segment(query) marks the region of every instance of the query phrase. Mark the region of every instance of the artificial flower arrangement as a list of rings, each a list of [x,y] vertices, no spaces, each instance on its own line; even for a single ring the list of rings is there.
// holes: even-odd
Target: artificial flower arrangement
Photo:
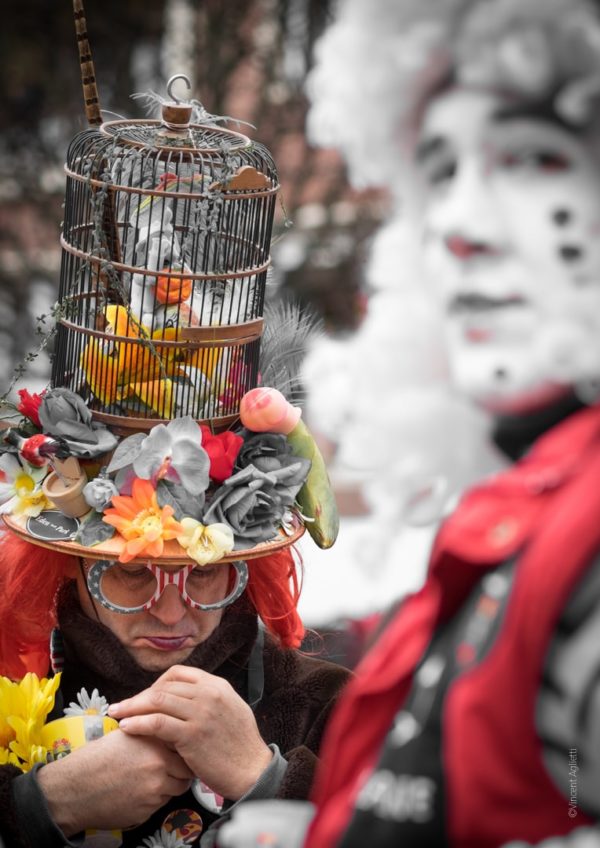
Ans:
[[[0,513],[8,513],[21,522],[54,508],[81,520],[73,541],[87,547],[115,538],[120,562],[126,563],[138,557],[160,558],[166,543],[174,539],[199,566],[216,561],[233,551],[249,549],[278,537],[280,530],[291,533],[295,525],[294,511],[298,509],[310,521],[309,530],[321,548],[333,543],[337,529],[336,505],[322,502],[329,494],[327,475],[313,440],[300,420],[300,409],[293,406],[275,389],[259,388],[247,392],[240,404],[241,430],[215,434],[188,415],[154,427],[147,433],[136,433],[119,441],[105,426],[93,420],[92,414],[81,397],[67,388],[55,388],[35,396],[22,389],[17,409],[25,419],[18,428],[11,428],[5,436],[0,466],[4,479],[0,484]],[[78,498],[67,499],[75,488]],[[83,472],[79,460],[88,468]]]
[[[66,754],[73,748],[89,740],[90,734],[81,731],[78,726],[85,722],[91,724],[100,722],[101,727],[95,727],[94,738],[102,736],[107,730],[117,728],[117,722],[107,717],[108,703],[95,688],[90,696],[84,687],[77,695],[77,702],[72,702],[63,710],[65,718],[59,718],[47,723],[46,719],[54,707],[55,698],[61,679],[61,672],[50,678],[39,679],[37,675],[29,672],[18,683],[6,677],[0,677],[0,765],[13,765],[26,773],[37,763],[45,763]]]

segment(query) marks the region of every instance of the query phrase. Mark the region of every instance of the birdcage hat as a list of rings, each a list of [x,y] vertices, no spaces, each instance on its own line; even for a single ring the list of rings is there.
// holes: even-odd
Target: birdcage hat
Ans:
[[[90,559],[138,563],[199,564],[254,559],[295,543],[307,526],[319,546],[329,547],[337,532],[337,514],[321,456],[294,403],[296,354],[311,325],[294,307],[280,308],[266,322],[265,291],[278,178],[270,152],[242,133],[221,127],[209,116],[197,124],[198,104],[166,97],[158,120],[117,120],[94,126],[76,136],[68,151],[60,285],[51,387],[38,396],[21,390],[16,412],[23,417],[4,433],[0,463],[0,510],[7,528],[31,542]]]

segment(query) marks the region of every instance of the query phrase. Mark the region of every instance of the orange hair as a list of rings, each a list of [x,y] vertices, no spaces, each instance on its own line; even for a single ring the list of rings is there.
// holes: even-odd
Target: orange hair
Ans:
[[[49,664],[49,643],[50,633],[56,621],[56,598],[59,587],[72,575],[73,556],[34,545],[9,532],[0,533],[0,674],[18,680],[31,670],[41,676],[47,675]],[[290,549],[250,561],[247,593],[255,609],[269,631],[287,648],[299,647],[305,630],[296,609],[299,595],[299,586],[293,557]]]
[[[297,648],[301,644],[305,631],[297,609],[300,592],[296,567],[291,547],[264,557],[248,560],[248,569],[249,577],[247,593],[259,616],[269,631],[276,636],[283,648]]]
[[[49,636],[56,619],[55,608],[56,594],[61,584],[67,580],[72,566],[72,557],[28,543],[10,532],[0,533],[0,674],[19,680],[30,670],[44,677],[49,669]]]

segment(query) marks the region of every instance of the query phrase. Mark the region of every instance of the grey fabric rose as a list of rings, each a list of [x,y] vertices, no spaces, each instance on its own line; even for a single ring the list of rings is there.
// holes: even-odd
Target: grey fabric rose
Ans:
[[[310,468],[310,461],[287,453],[287,443],[284,436],[285,447],[273,433],[266,439],[262,433],[258,438],[252,437],[249,441],[254,443],[241,459],[246,462],[251,456],[253,461],[227,479],[215,493],[203,517],[203,522],[207,524],[216,522],[228,524],[233,530],[235,541],[234,549],[249,547],[273,539],[282,523],[285,513],[293,505],[296,495],[304,482]],[[258,463],[269,470],[263,470],[253,463]]]
[[[278,494],[287,506],[292,505],[299,490],[305,481],[311,466],[310,460],[295,456],[285,436],[280,434],[268,433],[260,433],[252,436],[243,443],[236,462],[236,468],[241,469],[251,465],[263,473],[270,474],[275,477]]]
[[[99,476],[87,483],[83,490],[83,496],[88,505],[98,512],[103,512],[110,504],[113,496],[119,494],[114,482],[107,477]]]
[[[208,508],[203,514],[203,524],[224,523],[232,528],[235,540],[234,549],[246,548],[274,538],[283,516],[285,507],[275,490],[275,481],[273,477],[260,471],[253,466],[249,466],[230,477],[215,493]]]
[[[275,433],[265,432],[251,434],[245,439],[238,453],[236,461],[236,468],[243,468],[250,464],[254,465],[264,471],[270,470],[273,465],[270,461],[277,457],[291,455],[291,449],[285,435]],[[245,430],[242,435],[250,432]]]
[[[57,388],[46,391],[38,412],[40,421],[44,433],[64,440],[73,456],[88,458],[95,458],[114,449],[118,440],[103,424],[93,421],[91,413],[82,398],[73,391],[63,388]]]

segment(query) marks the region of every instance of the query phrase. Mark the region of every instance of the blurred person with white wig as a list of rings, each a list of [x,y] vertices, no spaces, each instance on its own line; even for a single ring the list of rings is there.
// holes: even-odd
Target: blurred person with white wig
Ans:
[[[426,281],[417,220],[407,209],[421,195],[415,188],[410,162],[401,160],[415,129],[399,129],[412,83],[407,71],[417,62],[418,46],[428,44],[440,30],[435,18],[439,10],[423,9],[416,36],[403,38],[403,26],[416,15],[405,3],[389,3],[385,9],[376,6],[367,26],[361,16],[370,17],[365,4],[342,4],[339,17],[317,45],[315,66],[307,82],[311,103],[307,126],[309,137],[320,146],[337,146],[346,156],[350,181],[357,187],[385,186],[394,198],[390,219],[374,236],[365,273],[369,294],[367,314],[357,333],[343,338],[316,338],[303,368],[307,390],[306,413],[329,458],[329,470],[338,498],[341,521],[336,547],[325,552],[301,546],[305,568],[301,609],[307,624],[326,632],[341,626],[347,630],[337,634],[337,651],[349,665],[356,661],[355,619],[379,612],[422,584],[433,539],[440,520],[468,485],[507,465],[507,458],[489,437],[493,422],[488,410],[474,404],[452,381],[443,338],[443,309]]]
[[[345,691],[326,734],[313,800],[316,811],[305,838],[288,825],[280,844],[320,848],[411,846],[589,848],[600,845],[600,507],[600,157],[600,3],[587,0],[346,0],[320,45],[312,89],[316,100],[312,119],[328,129],[321,139],[344,149],[352,174],[365,182],[387,184],[402,201],[404,221],[419,244],[421,280],[438,306],[452,384],[492,418],[492,440],[514,464],[470,488],[442,523],[434,543],[423,588],[399,603]],[[262,810],[262,835],[269,830]]]
[[[355,661],[354,633],[357,618],[386,610],[394,600],[421,586],[434,533],[441,516],[462,489],[506,464],[503,456],[489,438],[489,417],[452,388],[443,349],[441,316],[423,282],[415,251],[415,242],[401,213],[395,216],[375,235],[366,272],[371,291],[366,317],[356,334],[340,339],[321,337],[315,340],[302,370],[307,388],[306,415],[324,442],[323,450],[329,457],[329,472],[337,495],[341,521],[335,548],[325,551],[301,545],[305,569],[301,609],[308,624],[326,632],[345,625],[349,633],[338,632],[335,642],[348,665]]]

